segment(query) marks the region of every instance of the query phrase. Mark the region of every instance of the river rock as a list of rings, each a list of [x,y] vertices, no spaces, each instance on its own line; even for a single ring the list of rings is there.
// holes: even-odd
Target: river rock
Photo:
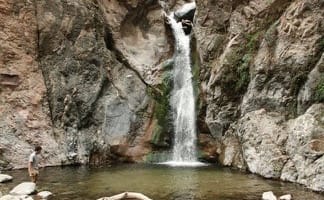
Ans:
[[[53,194],[51,192],[47,191],[42,191],[38,193],[37,192],[37,196],[38,196],[42,199],[46,199],[50,198]]]
[[[267,191],[269,192],[264,192],[262,195],[262,200],[277,200],[276,196],[274,195],[272,191]]]
[[[6,195],[2,197],[0,197],[0,200],[33,200],[33,198],[27,195]]]
[[[10,192],[10,194],[15,195],[28,195],[34,193],[36,190],[36,184],[32,182],[24,182],[20,184],[13,188]]]
[[[4,174],[0,174],[0,183],[7,182],[7,181],[11,181],[13,179],[12,176]]]
[[[292,200],[292,195],[290,194],[285,194],[287,195],[283,195],[279,197],[279,200]]]

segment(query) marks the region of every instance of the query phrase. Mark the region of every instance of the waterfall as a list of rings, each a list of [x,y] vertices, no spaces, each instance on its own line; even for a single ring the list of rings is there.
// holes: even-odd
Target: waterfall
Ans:
[[[174,86],[171,95],[170,103],[173,112],[174,128],[175,132],[174,139],[174,143],[172,155],[172,160],[163,164],[176,165],[194,165],[194,166],[202,164],[202,163],[197,162],[197,151],[196,142],[197,138],[196,133],[196,128],[195,99],[193,89],[190,56],[190,36],[185,34],[181,22],[178,23],[174,18],[174,13],[168,16],[171,27],[172,28],[175,40],[174,64],[173,71],[173,80]]]

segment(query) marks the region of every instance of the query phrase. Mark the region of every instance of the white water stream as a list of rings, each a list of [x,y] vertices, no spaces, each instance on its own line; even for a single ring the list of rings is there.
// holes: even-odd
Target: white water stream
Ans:
[[[178,23],[174,18],[174,14],[172,13],[168,17],[175,39],[174,65],[173,68],[173,80],[174,86],[171,95],[170,103],[173,111],[174,128],[175,132],[174,139],[174,143],[172,155],[172,160],[164,163],[162,163],[174,166],[193,166],[202,165],[204,164],[197,161],[197,152],[196,141],[197,141],[196,130],[195,99],[193,89],[190,56],[190,39],[189,35],[185,35],[181,22]]]

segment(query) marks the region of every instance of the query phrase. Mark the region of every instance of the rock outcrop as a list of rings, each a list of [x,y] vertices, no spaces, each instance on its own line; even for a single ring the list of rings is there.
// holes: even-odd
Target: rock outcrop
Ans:
[[[322,145],[324,141],[323,122],[323,53],[323,2],[303,0],[299,1],[289,1],[281,0],[265,1],[254,0],[250,1],[218,1],[214,3],[207,1],[197,2],[197,9],[194,28],[198,49],[202,63],[200,74],[201,87],[206,95],[206,122],[212,135],[218,139],[222,146],[218,161],[225,165],[242,168],[269,178],[277,178],[303,184],[314,190],[323,191],[324,166]]]
[[[60,163],[62,152],[54,139],[52,128],[52,124],[49,111],[47,91],[44,82],[41,69],[37,60],[38,52],[37,24],[35,4],[30,1],[10,1],[0,0],[0,18],[1,22],[0,39],[0,88],[1,92],[0,99],[1,103],[0,108],[0,168],[8,169],[14,167],[16,168],[27,167],[27,163],[28,155],[32,152],[34,145],[39,144],[46,147],[43,157],[47,165],[56,165]]]

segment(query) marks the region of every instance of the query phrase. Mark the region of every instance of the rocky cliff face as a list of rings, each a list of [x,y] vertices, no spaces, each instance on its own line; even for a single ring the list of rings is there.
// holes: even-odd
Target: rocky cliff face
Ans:
[[[164,20],[163,13],[177,8],[187,1],[119,1],[115,0],[41,1],[0,1],[0,84],[1,88],[0,123],[0,168],[25,168],[28,155],[35,144],[44,145],[43,162],[47,165],[72,164],[77,163],[104,164],[117,161],[138,162],[154,160],[155,156],[169,151],[172,143],[172,127],[168,99],[172,85],[171,77],[173,46],[173,41],[170,29]],[[324,190],[324,109],[323,105],[324,97],[323,15],[324,5],[321,0],[269,0],[231,1],[219,0],[215,1],[197,1],[192,36],[194,77],[197,82],[199,143],[201,159],[247,170],[269,178],[278,178],[303,184],[315,190]]]
[[[0,108],[0,168],[25,167],[28,155],[32,150],[35,143],[41,143],[46,149],[43,156],[46,160],[48,165],[55,164],[59,164],[62,154],[60,149],[53,136],[52,127],[45,84],[39,64],[37,60],[38,54],[37,24],[35,4],[30,2],[16,1],[8,1],[4,0],[0,2],[0,18],[1,22],[0,39],[0,96],[1,101]]]
[[[200,78],[203,90],[206,94],[206,122],[213,136],[221,142],[221,149],[219,155],[219,161],[225,165],[243,168],[266,177],[275,178],[301,183],[315,190],[324,190],[323,149],[319,148],[324,141],[323,120],[323,104],[314,104],[323,102],[323,67],[323,1],[287,1],[283,0],[265,1],[251,0],[253,1],[222,1],[210,2],[206,1],[198,2],[194,28],[199,52],[202,63]]]

